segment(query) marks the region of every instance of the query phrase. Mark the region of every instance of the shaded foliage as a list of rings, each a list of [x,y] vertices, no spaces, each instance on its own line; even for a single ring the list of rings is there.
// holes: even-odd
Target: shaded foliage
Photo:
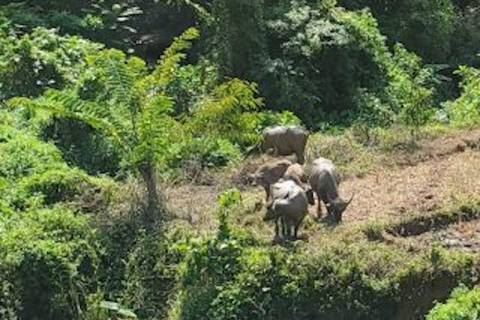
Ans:
[[[477,319],[480,311],[480,293],[478,289],[468,290],[467,286],[461,286],[454,291],[449,299],[444,303],[438,303],[430,312],[426,318],[428,320],[464,320]]]
[[[7,319],[21,318],[26,319],[70,319],[80,317],[86,305],[86,296],[95,290],[95,284],[94,280],[100,251],[96,243],[96,237],[87,223],[86,219],[75,215],[68,210],[60,207],[52,210],[38,210],[21,214],[23,215],[1,220],[0,227],[2,234],[0,241],[0,265],[1,273],[0,280],[5,291],[0,296],[0,314],[8,314]]]
[[[233,221],[246,213],[239,190],[229,190],[218,198],[217,222],[202,231],[191,216],[169,222],[157,178],[185,177],[189,182],[203,183],[197,176],[236,163],[258,144],[263,128],[277,124],[305,124],[312,130],[338,130],[338,125],[354,125],[351,137],[312,136],[312,153],[349,163],[357,156],[369,167],[372,159],[357,141],[373,145],[377,134],[394,123],[410,130],[412,139],[429,121],[441,121],[459,127],[479,124],[479,71],[471,66],[461,67],[455,76],[463,78],[460,91],[444,89],[455,84],[450,73],[458,63],[475,64],[474,52],[478,46],[477,4],[473,1],[401,1],[265,0],[213,0],[45,1],[29,0],[0,6],[0,246],[0,319],[78,319],[101,320],[113,318],[168,319],[338,319],[392,319],[405,301],[411,301],[421,289],[440,281],[447,291],[460,280],[470,283],[476,276],[474,257],[437,248],[420,248],[414,253],[403,247],[368,241],[361,235],[312,247],[297,242],[285,248],[273,247],[248,229],[255,217],[250,215],[240,229]],[[430,317],[451,317],[475,308],[476,293],[461,292],[446,304],[436,307]],[[381,230],[373,226],[367,233],[378,238]],[[436,108],[441,98],[452,99]]]

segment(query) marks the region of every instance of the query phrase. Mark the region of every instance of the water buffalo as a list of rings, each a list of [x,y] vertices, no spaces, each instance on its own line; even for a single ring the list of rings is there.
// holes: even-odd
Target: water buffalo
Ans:
[[[298,164],[291,164],[287,169],[283,177],[285,179],[289,179],[294,181],[306,191],[308,200],[311,205],[314,205],[314,198],[312,189],[308,183],[308,176],[305,171],[302,165]]]
[[[277,126],[266,128],[263,132],[263,140],[261,148],[264,153],[272,148],[275,156],[287,156],[292,154],[296,155],[298,163],[303,164],[305,160],[304,153],[308,138],[308,134],[307,130],[299,126]]]
[[[308,184],[308,178],[302,166],[298,164],[293,164],[288,160],[281,160],[265,164],[258,168],[254,174],[251,177],[255,184],[264,187],[266,194],[266,200],[269,201],[271,186],[282,178],[291,180],[295,182],[307,192],[309,203],[313,205],[314,203],[313,192],[311,188]]]
[[[332,222],[336,223],[340,222],[344,211],[354,198],[353,193],[351,197],[347,202],[339,197],[338,189],[338,185],[340,181],[338,171],[330,160],[323,158],[319,158],[314,161],[311,168],[309,181],[313,190],[317,195],[318,201],[317,214],[317,218],[321,218],[321,201],[323,201],[327,209],[328,213],[327,218]]]
[[[263,219],[265,221],[275,220],[275,237],[278,238],[280,229],[279,222],[281,222],[282,228],[282,236],[290,238],[292,237],[291,230],[293,226],[293,239],[298,239],[298,230],[308,211],[308,201],[306,193],[304,189],[292,180],[286,179],[282,179],[271,186],[271,200],[267,206],[267,211]]]
[[[292,164],[292,162],[288,160],[278,160],[278,161],[267,163],[259,167],[256,171],[251,177],[253,179],[254,183],[263,187],[264,187],[266,194],[266,198],[268,202],[270,195],[270,189],[271,185],[275,183],[282,178],[287,170]]]
[[[284,175],[285,178],[289,178],[296,181],[296,182],[307,183],[308,181],[308,177],[302,165],[301,165],[297,163],[290,165],[287,169]]]

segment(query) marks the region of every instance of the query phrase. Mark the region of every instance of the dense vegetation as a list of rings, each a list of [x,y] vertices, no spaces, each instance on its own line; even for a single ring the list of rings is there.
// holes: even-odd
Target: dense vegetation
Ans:
[[[460,287],[453,292],[451,298],[444,304],[439,304],[434,307],[427,317],[427,320],[444,319],[448,319],[452,320],[457,319],[474,319],[478,317],[479,299],[479,294],[478,289],[469,290],[464,287]]]
[[[397,132],[405,132],[408,149],[430,133],[477,127],[480,122],[480,73],[477,56],[480,45],[480,7],[476,1],[454,0],[351,1],[347,0],[215,0],[205,1],[119,0],[31,1],[1,2],[0,13],[0,319],[270,319],[414,319],[424,316],[434,299],[444,299],[457,284],[464,283],[445,304],[438,304],[426,319],[476,319],[479,311],[478,290],[466,289],[478,282],[478,255],[432,246],[415,250],[380,241],[389,226],[365,225],[332,229],[320,227],[323,241],[273,246],[262,230],[251,225],[262,223],[250,200],[235,188],[245,188],[242,179],[230,179],[229,172],[256,151],[263,129],[274,124],[302,124],[323,141],[310,149],[332,159],[350,174],[365,173],[374,163],[367,153],[390,153],[397,144]],[[232,187],[219,196],[214,225],[203,228],[170,209],[163,188],[179,184],[212,185],[212,174],[228,180],[221,187]],[[458,211],[480,212],[479,198],[458,205]]]

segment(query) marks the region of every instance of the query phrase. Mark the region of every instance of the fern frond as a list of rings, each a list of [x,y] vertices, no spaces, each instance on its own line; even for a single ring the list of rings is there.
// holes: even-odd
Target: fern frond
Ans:
[[[87,113],[72,111],[65,107],[60,101],[56,101],[52,99],[48,96],[42,96],[36,99],[31,99],[23,97],[19,97],[13,98],[7,101],[7,106],[13,108],[26,108],[33,111],[40,110],[49,112],[58,117],[74,119],[81,121],[102,132],[103,132],[112,138],[121,146],[125,146],[125,142],[121,133],[121,126],[118,127],[106,120]]]
[[[152,74],[149,80],[158,85],[167,85],[177,70],[181,61],[186,57],[186,53],[182,52],[188,49],[192,46],[192,41],[199,37],[199,33],[198,29],[193,28],[189,28],[180,36],[175,38],[173,42],[164,52],[158,63],[158,65]]]
[[[201,5],[190,0],[169,0],[166,2],[170,4],[174,3],[183,4],[191,7],[198,15],[201,18],[206,22],[211,24],[214,20],[211,14]]]
[[[124,53],[115,49],[108,49],[110,50],[105,50],[94,56],[88,57],[88,63],[93,70],[103,78],[109,95],[118,105],[129,106],[131,102],[132,87],[134,87],[135,77],[138,76],[134,71],[130,70],[129,63]]]

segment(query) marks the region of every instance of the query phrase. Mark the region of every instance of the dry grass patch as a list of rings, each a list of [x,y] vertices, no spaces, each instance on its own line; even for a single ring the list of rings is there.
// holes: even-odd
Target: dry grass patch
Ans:
[[[323,157],[332,160],[337,166],[343,178],[355,176],[362,176],[371,171],[379,165],[379,160],[375,151],[363,147],[355,141],[354,137],[350,134],[335,136],[330,136],[319,134],[317,134],[310,137],[307,145],[306,156],[307,164],[320,157]]]
[[[384,223],[402,220],[408,221],[416,217],[427,216],[439,212],[441,208],[457,205],[467,199],[476,199],[480,194],[480,153],[476,152],[480,144],[480,130],[465,131],[449,132],[440,134],[436,131],[419,142],[419,147],[413,151],[407,151],[398,147],[389,151],[363,147],[357,143],[351,135],[333,136],[313,135],[308,143],[307,163],[320,156],[333,159],[346,179],[340,184],[340,193],[342,197],[347,197],[356,190],[355,199],[343,215],[344,225],[351,225],[355,222]],[[163,191],[170,211],[180,218],[186,221],[196,230],[205,229],[207,233],[217,228],[216,214],[218,194],[231,187],[235,187],[242,191],[243,207],[234,217],[234,223],[257,234],[264,239],[273,239],[273,224],[268,224],[262,221],[264,210],[264,193],[261,187],[251,188],[248,175],[254,172],[261,164],[279,159],[266,155],[261,155],[247,158],[240,163],[215,173],[213,185],[179,184],[170,186]],[[301,231],[307,238],[316,239],[318,234],[329,235],[329,230],[307,217]],[[315,211],[317,206],[310,206],[311,216]]]
[[[455,202],[462,198],[474,198],[480,194],[480,154],[467,149],[464,153],[455,154],[436,160],[425,162],[413,167],[407,167],[392,171],[382,168],[364,178],[347,180],[340,185],[341,190],[357,190],[355,199],[344,214],[344,221],[348,222],[368,219],[379,220],[389,217],[401,217],[410,212],[417,212],[422,213],[431,212]]]

